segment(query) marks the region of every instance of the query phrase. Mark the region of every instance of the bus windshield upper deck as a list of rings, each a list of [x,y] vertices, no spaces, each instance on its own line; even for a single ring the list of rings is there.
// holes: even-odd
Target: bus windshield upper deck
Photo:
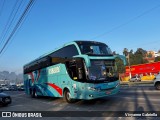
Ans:
[[[100,56],[107,56],[112,55],[111,49],[105,44],[104,43],[89,41],[82,41],[84,42],[80,41],[76,41],[76,42],[78,45],[82,54],[86,54],[92,56],[97,56],[95,55]]]

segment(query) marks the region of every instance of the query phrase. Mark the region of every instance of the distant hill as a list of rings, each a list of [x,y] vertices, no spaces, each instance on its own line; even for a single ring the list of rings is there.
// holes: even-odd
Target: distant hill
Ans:
[[[17,74],[14,72],[3,71],[1,72],[0,73],[0,80],[15,80],[22,81],[23,79],[23,74]]]

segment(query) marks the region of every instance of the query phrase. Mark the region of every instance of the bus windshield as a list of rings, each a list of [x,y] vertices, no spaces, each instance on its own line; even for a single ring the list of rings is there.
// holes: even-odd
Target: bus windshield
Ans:
[[[118,73],[117,75],[115,63],[113,60],[108,61],[106,60],[91,60],[91,67],[89,67],[89,79],[92,80],[105,80],[107,78],[113,77],[117,77]]]
[[[78,44],[82,54],[93,55],[103,55],[101,56],[106,55],[112,55],[111,49],[105,44],[97,42],[79,42]]]

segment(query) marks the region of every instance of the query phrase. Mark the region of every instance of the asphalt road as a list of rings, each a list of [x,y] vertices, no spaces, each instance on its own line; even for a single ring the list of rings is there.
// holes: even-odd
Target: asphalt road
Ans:
[[[146,113],[146,111],[150,111],[158,114],[158,111],[160,111],[160,91],[154,90],[156,89],[152,86],[122,86],[120,92],[116,95],[111,96],[94,100],[86,101],[88,100],[81,100],[76,102],[72,104],[67,103],[62,99],[64,98],[52,98],[48,97],[32,98],[24,93],[24,91],[6,91],[6,93],[10,94],[12,98],[12,104],[6,107],[2,107],[1,106],[0,111],[68,111],[115,111],[115,113],[119,111],[126,111],[128,113],[133,113],[129,111],[133,111],[135,112],[139,111],[141,113]],[[152,120],[153,118],[144,117],[129,117],[129,119],[150,119]],[[118,120],[119,119],[128,119],[128,117],[115,117],[114,119]],[[101,117],[102,120],[108,119],[112,120],[113,118],[104,116],[106,117]],[[58,117],[57,119],[74,119],[73,117],[65,118]],[[86,119],[88,118],[82,116],[78,119]],[[99,119],[101,118],[95,116],[93,119]],[[156,117],[157,118],[153,117],[158,120],[160,119],[160,118]],[[50,119],[52,118],[48,118],[46,119]]]

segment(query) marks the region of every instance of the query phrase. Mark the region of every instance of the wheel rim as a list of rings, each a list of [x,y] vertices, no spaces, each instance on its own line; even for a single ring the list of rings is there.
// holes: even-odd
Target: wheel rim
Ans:
[[[70,92],[68,90],[66,96],[66,97],[69,102],[71,100],[70,96]]]

